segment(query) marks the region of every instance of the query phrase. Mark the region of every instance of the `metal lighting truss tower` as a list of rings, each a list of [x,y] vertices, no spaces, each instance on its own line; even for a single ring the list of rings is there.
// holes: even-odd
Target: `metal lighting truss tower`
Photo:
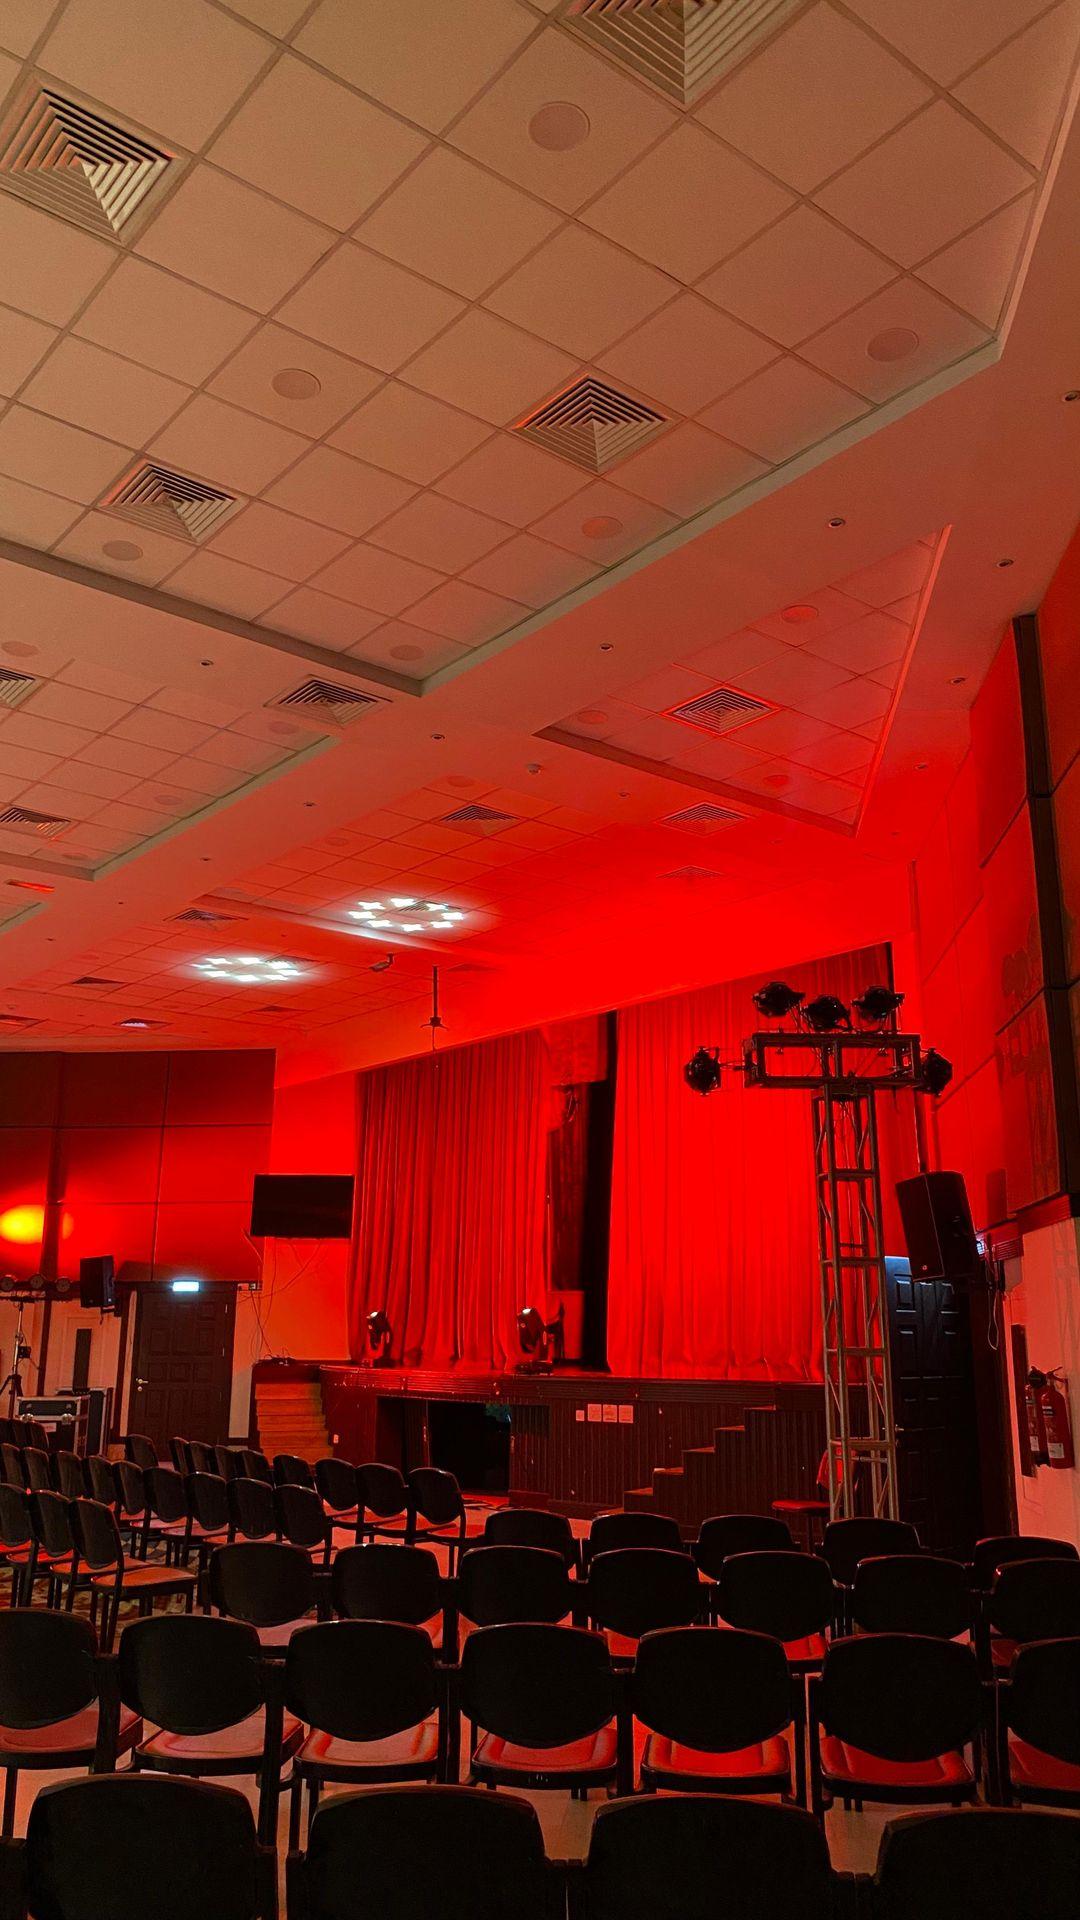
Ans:
[[[885,1031],[821,1033],[758,1031],[743,1044],[746,1085],[811,1091],[821,1286],[830,1517],[851,1518],[860,1510],[897,1518],[897,1462],[889,1347],[876,1099],[884,1091],[924,1090],[923,1059],[918,1036]]]

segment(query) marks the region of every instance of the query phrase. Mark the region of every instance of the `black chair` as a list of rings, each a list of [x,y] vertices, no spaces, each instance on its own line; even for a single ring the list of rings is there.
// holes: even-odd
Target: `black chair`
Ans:
[[[278,1453],[273,1458],[273,1472],[275,1484],[279,1486],[287,1484],[314,1488],[315,1484],[313,1472],[310,1464],[301,1457],[287,1453]]]
[[[602,1636],[581,1629],[537,1623],[482,1627],[467,1637],[462,1653],[457,1705],[471,1723],[470,1779],[477,1784],[517,1786],[522,1789],[569,1791],[582,1797],[590,1787],[611,1785],[618,1778],[620,1746],[615,1720],[619,1705],[617,1680]],[[457,1778],[457,1716],[448,1768],[450,1779]]]
[[[124,1439],[125,1458],[145,1471],[159,1465],[156,1446],[148,1436],[130,1432]]]
[[[1077,1548],[1072,1542],[1054,1537],[1030,1535],[986,1536],[976,1542],[971,1563],[971,1585],[974,1592],[984,1594],[990,1592],[994,1577],[1000,1567],[1017,1560],[1057,1558],[1075,1560],[1079,1557]]]
[[[2,1442],[0,1446],[0,1473],[5,1484],[24,1488],[26,1484],[22,1450],[12,1442]]]
[[[257,1778],[260,1791],[259,1833],[269,1845],[274,1842],[281,1770],[299,1750],[304,1733],[300,1722],[282,1708],[279,1674],[262,1657],[256,1627],[240,1621],[196,1614],[163,1616],[135,1621],[122,1635],[117,1660],[117,1685],[122,1702],[157,1730],[139,1744],[132,1757],[132,1768],[194,1777],[239,1775]]]
[[[604,1552],[636,1548],[653,1548],[678,1552],[686,1551],[677,1521],[665,1515],[619,1511],[596,1516],[591,1523],[588,1536],[581,1542],[582,1565],[587,1570],[593,1558]]]
[[[514,1920],[552,1920],[562,1913],[561,1891],[546,1857],[537,1813],[529,1803],[512,1795],[492,1795],[460,1786],[418,1787],[342,1795],[321,1806],[312,1821],[306,1852],[289,1854],[288,1899],[291,1920],[358,1920],[359,1911],[385,1920]],[[358,1907],[357,1890],[363,1888],[363,1908]]]
[[[589,1563],[587,1604],[589,1620],[604,1633],[614,1664],[622,1666],[632,1662],[641,1635],[666,1627],[691,1625],[703,1617],[707,1601],[694,1561],[688,1554],[648,1546],[606,1551],[594,1556]]]
[[[197,1574],[201,1581],[214,1547],[225,1542],[229,1532],[227,1511],[223,1525],[208,1529],[195,1517],[189,1490],[193,1482],[213,1480],[213,1476],[194,1474],[184,1478],[168,1467],[156,1467],[145,1474],[147,1493],[147,1518],[165,1544],[167,1558],[177,1565],[188,1566],[193,1547],[197,1554]]]
[[[576,1572],[580,1563],[579,1549],[568,1519],[563,1515],[542,1509],[502,1507],[490,1511],[485,1521],[481,1542],[485,1545],[506,1545],[532,1547],[559,1553],[570,1572]]]
[[[226,1482],[218,1476],[195,1474],[188,1477],[186,1484],[186,1495],[188,1510],[192,1525],[192,1536],[209,1546],[223,1544],[231,1537],[232,1529]]]
[[[1019,1648],[1008,1683],[998,1690],[999,1736],[999,1781],[1002,1798],[1053,1807],[1080,1808],[1080,1638],[1046,1640]]]
[[[190,1443],[184,1437],[174,1436],[170,1439],[169,1446],[170,1456],[174,1470],[185,1475],[195,1470],[192,1463]]]
[[[32,1491],[53,1491],[54,1487],[48,1451],[34,1447],[27,1447],[23,1453],[23,1460],[26,1485]]]
[[[360,1519],[357,1468],[350,1462],[332,1456],[323,1458],[316,1462],[314,1471],[316,1487],[328,1517],[335,1526],[351,1528],[359,1539]]]
[[[54,1489],[67,1499],[71,1500],[82,1496],[84,1491],[83,1465],[81,1457],[69,1449],[58,1449],[51,1457]]]
[[[824,1833],[810,1815],[800,1809],[708,1796],[624,1800],[599,1809],[593,1822],[586,1865],[572,1877],[570,1910],[575,1920],[760,1920],[782,1915],[788,1920],[831,1920],[837,1909],[838,1877],[832,1874]]]
[[[357,1468],[358,1507],[361,1516],[359,1525],[362,1535],[371,1538],[406,1539],[409,1525],[409,1490],[403,1474],[395,1467],[378,1463],[367,1463]]]
[[[0,1557],[11,1570],[10,1606],[15,1607],[24,1602],[29,1603],[34,1577],[32,1567],[36,1560],[36,1546],[29,1497],[25,1488],[0,1481]]]
[[[958,1561],[927,1555],[901,1554],[866,1558],[857,1565],[848,1608],[853,1626],[868,1632],[901,1632],[953,1639],[967,1632],[972,1624],[972,1601],[966,1567]]]
[[[23,1591],[29,1604],[34,1582],[43,1573],[47,1579],[47,1605],[58,1608],[64,1599],[64,1582],[67,1582],[66,1607],[70,1611],[73,1605],[75,1588],[74,1541],[71,1520],[73,1505],[58,1494],[43,1491],[28,1497],[35,1546]]]
[[[646,1790],[792,1796],[792,1746],[796,1757],[797,1798],[805,1803],[804,1711],[801,1687],[793,1680],[780,1643],[764,1634],[707,1627],[680,1627],[644,1635],[628,1685],[634,1719],[648,1731],[641,1759],[641,1783]]]
[[[246,1447],[239,1449],[242,1466],[242,1477],[261,1480],[273,1485],[273,1468],[266,1454],[257,1449]]]
[[[132,1462],[125,1460],[113,1463],[113,1498],[111,1504],[122,1533],[129,1536],[134,1553],[145,1559],[152,1532],[156,1540],[160,1540],[167,1529],[153,1523],[148,1494],[149,1473]]]
[[[278,1536],[279,1519],[273,1484],[261,1479],[242,1477],[227,1483],[227,1497],[230,1525],[233,1535],[249,1541],[275,1540]]]
[[[437,1650],[443,1646],[443,1587],[436,1555],[428,1549],[379,1543],[345,1548],[334,1559],[331,1576],[331,1605],[340,1619],[388,1620],[424,1628]]]
[[[416,1468],[408,1474],[409,1507],[407,1540],[410,1545],[425,1540],[448,1545],[449,1569],[453,1575],[457,1559],[470,1533],[479,1534],[483,1529],[470,1516],[463,1500],[457,1480],[452,1473],[436,1468]]]
[[[830,1570],[823,1558],[806,1553],[764,1551],[728,1555],[723,1565],[713,1598],[715,1613],[731,1627],[767,1634],[781,1642],[790,1670],[805,1674],[819,1669],[825,1656],[827,1631],[833,1615],[834,1591]]]
[[[155,1599],[182,1596],[189,1612],[194,1600],[194,1575],[185,1569],[164,1567],[125,1556],[117,1520],[111,1509],[94,1501],[83,1499],[70,1503],[71,1530],[75,1548],[69,1585],[69,1602],[80,1567],[84,1567],[89,1575],[91,1624],[96,1625],[100,1609],[102,1648],[112,1651],[120,1607],[125,1600],[136,1599],[141,1616],[151,1612]]]
[[[456,1615],[466,1629],[519,1622],[561,1622],[570,1616],[575,1596],[563,1557],[547,1550],[530,1547],[480,1545],[463,1554],[456,1583]]]
[[[27,1912],[53,1920],[145,1920],[148,1912],[163,1920],[231,1920],[277,1920],[276,1862],[272,1849],[259,1847],[252,1812],[243,1796],[232,1790],[191,1781],[158,1779],[123,1774],[62,1783],[42,1790],[31,1810],[25,1842],[11,1858],[17,1885],[4,1920]]]
[[[795,1549],[790,1530],[784,1521],[773,1516],[737,1513],[711,1517],[703,1521],[691,1550],[699,1571],[714,1581],[718,1579],[725,1559],[732,1555],[753,1552],[791,1552]]]
[[[1050,1558],[1008,1561],[999,1568],[981,1610],[979,1637],[984,1673],[988,1676],[1008,1672],[1019,1647],[1038,1641],[1080,1637],[1080,1560]]]
[[[333,1528],[321,1498],[315,1488],[294,1482],[280,1482],[275,1491],[278,1531],[282,1539],[307,1551],[315,1561],[325,1567],[329,1567],[333,1545]]]
[[[0,1614],[0,1766],[5,1775],[2,1833],[7,1838],[13,1833],[20,1770],[92,1769],[99,1773],[113,1770],[118,1754],[129,1752],[142,1735],[141,1722],[136,1714],[118,1710],[104,1665],[98,1661],[95,1633],[85,1620],[44,1610],[16,1609]]]
[[[960,1900],[968,1911],[989,1920],[1075,1920],[1080,1873],[1080,1823],[1066,1816],[999,1809],[966,1809],[961,1811],[910,1816],[887,1823],[882,1836],[876,1870],[866,1907],[875,1920],[954,1920]]]
[[[84,1472],[85,1496],[107,1506],[114,1507],[116,1502],[116,1478],[113,1471],[113,1465],[105,1455],[93,1454],[84,1457]]]
[[[209,1590],[212,1607],[219,1613],[255,1625],[264,1651],[282,1650],[296,1628],[309,1622],[319,1603],[318,1585],[309,1555],[303,1549],[284,1542],[235,1541],[215,1550],[209,1564]]]
[[[921,1549],[916,1529],[907,1522],[881,1517],[859,1517],[830,1522],[825,1528],[822,1555],[830,1567],[836,1591],[836,1623],[838,1632],[849,1631],[848,1603],[858,1564],[865,1558],[919,1553]]]
[[[187,1443],[187,1451],[190,1463],[189,1472],[215,1473],[217,1469],[217,1460],[216,1447],[208,1443],[192,1441]],[[187,1477],[182,1471],[181,1477]]]
[[[285,1661],[285,1699],[288,1709],[310,1729],[293,1762],[289,1847],[299,1845],[302,1787],[308,1790],[309,1828],[323,1783],[377,1784],[405,1780],[432,1782],[446,1775],[445,1677],[438,1672],[431,1640],[420,1628],[392,1621],[324,1622],[298,1630],[290,1640]]]
[[[810,1679],[810,1752],[814,1811],[819,1814],[834,1797],[860,1811],[864,1800],[917,1804],[940,1803],[957,1806],[975,1797],[984,1719],[983,1690],[973,1649],[953,1641],[890,1633],[843,1639],[829,1646],[820,1676]]]

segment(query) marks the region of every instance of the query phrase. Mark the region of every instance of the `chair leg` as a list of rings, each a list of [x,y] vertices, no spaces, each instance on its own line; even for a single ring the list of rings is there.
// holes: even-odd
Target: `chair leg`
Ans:
[[[308,1780],[308,1802],[307,1833],[309,1846],[312,1825],[318,1806],[320,1794],[320,1782],[318,1776],[312,1772]]]
[[[15,1819],[18,1778],[18,1770],[14,1768],[7,1768],[5,1775],[2,1822],[3,1839],[9,1839],[13,1836]]]
[[[300,1843],[303,1783],[299,1768],[294,1761],[293,1774],[290,1790],[290,1810],[288,1846],[290,1853],[299,1850]]]

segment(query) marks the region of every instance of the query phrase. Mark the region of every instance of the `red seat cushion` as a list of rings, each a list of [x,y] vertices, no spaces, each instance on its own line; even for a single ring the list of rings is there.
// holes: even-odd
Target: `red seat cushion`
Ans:
[[[973,1785],[973,1776],[961,1752],[953,1751],[919,1761],[892,1761],[849,1745],[834,1736],[826,1735],[821,1744],[822,1769],[826,1778],[842,1786],[846,1782],[914,1790],[942,1791],[967,1789]]]
[[[992,1666],[995,1670],[1007,1672],[1011,1667],[1020,1645],[1017,1641],[1001,1636],[993,1635],[990,1641],[990,1650]]]
[[[609,1724],[597,1732],[565,1745],[545,1748],[532,1748],[516,1744],[491,1733],[482,1736],[474,1755],[477,1764],[530,1773],[567,1773],[600,1772],[614,1768],[616,1759],[616,1734],[614,1724]]]
[[[786,1787],[790,1782],[790,1755],[786,1741],[778,1735],[741,1749],[724,1752],[710,1752],[689,1747],[656,1733],[650,1733],[646,1740],[642,1757],[642,1767],[654,1773],[699,1777],[703,1780],[750,1781],[766,1786]]]
[[[432,1719],[381,1739],[361,1742],[342,1739],[314,1728],[308,1734],[298,1756],[300,1762],[312,1762],[329,1767],[358,1768],[368,1767],[385,1769],[396,1766],[430,1765],[434,1769],[438,1754],[438,1730],[436,1721]]]
[[[164,1760],[206,1763],[205,1771],[212,1773],[215,1760],[232,1765],[249,1758],[254,1771],[262,1756],[265,1736],[265,1716],[263,1708],[234,1725],[206,1735],[183,1735],[161,1730],[142,1743],[139,1749],[140,1756]],[[302,1724],[291,1714],[285,1713],[283,1721],[283,1747],[292,1751],[302,1738]]]
[[[50,1754],[62,1751],[84,1751],[91,1755],[96,1745],[98,1729],[98,1707],[96,1701],[74,1715],[44,1727],[20,1729],[0,1726],[0,1755],[17,1755]],[[141,1738],[142,1724],[140,1717],[126,1707],[121,1707],[118,1751],[125,1752]]]
[[[160,1567],[141,1562],[127,1562],[123,1568],[123,1592],[163,1589],[177,1590],[193,1584],[195,1579],[194,1573],[181,1569]],[[114,1589],[116,1579],[115,1571],[93,1574],[92,1585],[96,1588]]]
[[[789,1513],[796,1514],[826,1514],[830,1511],[828,1500],[786,1498],[771,1501],[771,1510],[777,1514]]]
[[[790,1665],[799,1667],[818,1666],[823,1662],[827,1648],[827,1644],[823,1634],[815,1633],[803,1638],[783,1643],[785,1655]]]
[[[264,1649],[282,1648],[287,1646],[292,1634],[300,1628],[314,1623],[315,1615],[312,1614],[283,1623],[257,1627],[260,1644]]]
[[[1024,1788],[1070,1793],[1080,1797],[1080,1765],[1063,1761],[1010,1733],[1008,1744],[1010,1781],[1022,1795]]]

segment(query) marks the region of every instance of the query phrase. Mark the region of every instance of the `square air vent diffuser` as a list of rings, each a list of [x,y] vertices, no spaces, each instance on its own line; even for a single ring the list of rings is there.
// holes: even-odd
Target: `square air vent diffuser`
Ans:
[[[661,824],[701,836],[707,836],[723,828],[739,822],[747,817],[737,811],[713,803],[703,802],[663,817]]]
[[[71,983],[74,987],[85,987],[110,990],[120,988],[124,983],[118,980],[91,974],[75,978]]]
[[[7,191],[98,236],[113,240],[153,191],[172,162],[172,156],[53,88],[32,79],[17,95],[0,129],[0,185]]]
[[[313,712],[317,718],[331,721],[342,726],[350,724],[371,710],[388,704],[354,687],[339,684],[312,677],[287,693],[266,703],[271,707],[291,710],[304,709]]]
[[[472,803],[463,806],[441,817],[437,824],[454,827],[466,832],[479,835],[497,832],[506,827],[517,824],[515,816],[477,803]]]
[[[176,538],[199,542],[216,529],[239,504],[237,496],[153,461],[141,461],[99,502],[102,508]]]
[[[27,834],[38,838],[49,839],[56,838],[73,823],[70,819],[40,812],[15,805],[11,805],[0,811],[0,827],[8,831]]]
[[[695,865],[685,865],[661,875],[662,879],[692,885],[699,885],[716,882],[725,876],[718,870]]]
[[[591,473],[601,473],[642,446],[666,424],[666,416],[591,376],[585,376],[514,428],[524,438]]]
[[[39,681],[32,675],[0,667],[0,705],[10,708],[16,707],[39,685]]]
[[[690,105],[801,8],[805,0],[563,0],[563,18],[573,31],[683,105]]]
[[[669,710],[666,716],[701,731],[720,736],[750,721],[762,718],[775,710],[770,703],[757,699],[729,686],[720,686],[703,695]]]
[[[216,925],[227,924],[244,918],[244,916],[226,914],[198,908],[191,908],[171,917],[173,922],[181,924]]]

